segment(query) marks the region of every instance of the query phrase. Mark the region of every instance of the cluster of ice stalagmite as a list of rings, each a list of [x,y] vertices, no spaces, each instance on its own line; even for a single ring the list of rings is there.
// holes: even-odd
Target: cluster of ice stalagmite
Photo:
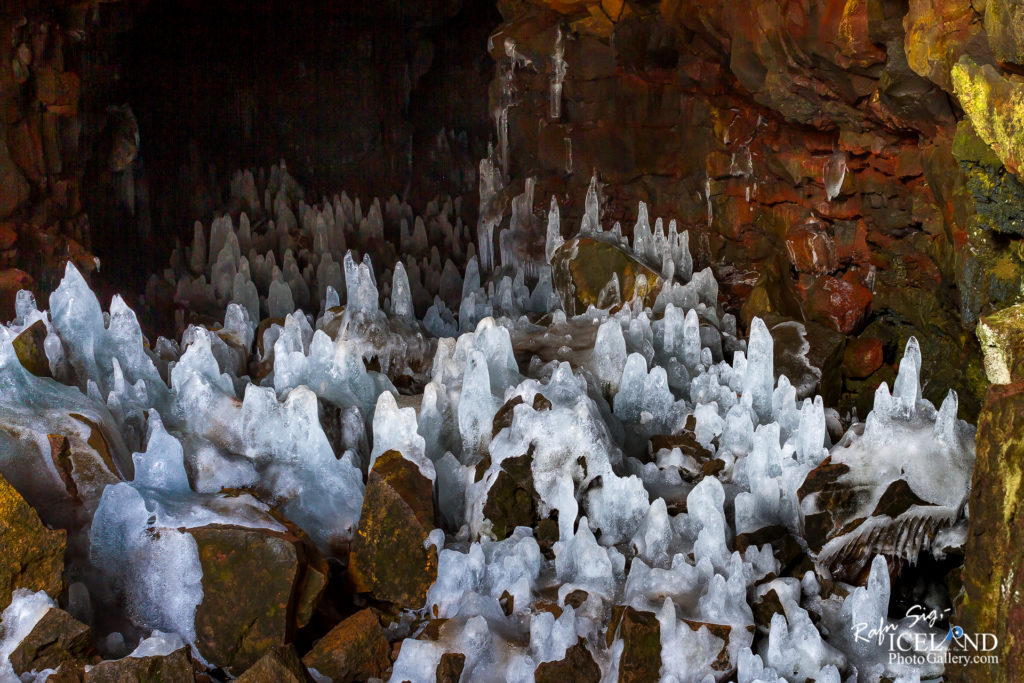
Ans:
[[[344,195],[311,207],[283,168],[273,169],[260,202],[253,174],[236,175],[232,199],[244,213],[220,218],[177,255],[165,276],[183,306],[220,313],[217,324],[187,327],[180,338],[147,344],[133,312],[117,297],[106,313],[72,265],[45,312],[20,295],[17,320],[0,329],[0,408],[25,430],[47,435],[53,414],[81,413],[113,435],[111,477],[84,495],[88,519],[67,515],[88,549],[87,564],[69,570],[80,590],[111,591],[139,634],[193,641],[203,573],[189,528],[216,522],[278,529],[269,506],[306,531],[327,556],[343,557],[359,520],[366,471],[383,451],[395,448],[435,484],[442,528],[430,536],[439,549],[437,579],[427,595],[427,614],[448,620],[438,640],[407,638],[394,665],[393,680],[431,681],[445,651],[466,654],[464,679],[530,680],[539,663],[558,660],[581,638],[608,681],[616,677],[624,646],[622,634],[606,633],[613,604],[653,612],[661,629],[661,674],[664,680],[843,680],[884,676],[907,681],[942,671],[893,667],[851,634],[855,624],[886,621],[889,581],[884,559],[875,559],[866,589],[824,592],[819,574],[785,577],[770,545],[736,550],[735,536],[776,525],[802,538],[799,485],[832,450],[859,451],[934,488],[951,472],[962,495],[974,450],[956,435],[955,397],[937,411],[920,396],[920,352],[912,341],[891,394],[881,388],[866,424],[831,447],[821,398],[799,402],[786,376],[775,378],[773,341],[764,323],[755,318],[746,341],[738,339],[735,318],[722,310],[711,269],[695,271],[686,233],[657,219],[653,230],[643,205],[630,243],[618,228],[602,231],[596,182],[588,193],[582,233],[630,249],[667,279],[652,309],[637,301],[572,317],[557,309],[547,262],[527,264],[508,237],[499,263],[482,270],[457,214],[458,200],[427,208],[425,222],[396,200],[363,210]],[[546,557],[529,526],[499,540],[483,506],[505,460],[528,454],[540,516],[558,521],[552,558]],[[54,487],[47,445],[0,430],[0,471],[18,473],[16,461],[37,463],[42,474],[8,477],[25,489]],[[31,376],[16,359],[12,337],[39,320],[46,327],[45,351],[55,380]],[[368,251],[384,251],[385,224],[399,227],[400,260],[379,280]],[[679,446],[653,447],[651,437],[691,431],[693,438],[719,466],[709,469]],[[36,608],[18,595],[1,625],[4,649]],[[772,589],[783,607],[758,639],[751,605]],[[532,183],[512,206],[511,236],[533,219]],[[546,220],[548,260],[563,240],[556,202]],[[496,413],[519,397],[506,424],[494,429]],[[400,400],[396,381],[414,376]],[[221,496],[222,489],[250,490],[253,495]],[[266,216],[266,223],[255,228],[247,214]],[[358,244],[365,249],[362,259],[346,249]],[[560,616],[540,605],[554,601]]]
[[[283,316],[295,310],[322,311],[328,303],[329,287],[344,300],[350,264],[343,262],[350,244],[363,250],[363,262],[382,265],[380,291],[385,301],[389,300],[393,269],[401,262],[414,306],[422,313],[437,295],[449,306],[458,306],[462,272],[475,251],[469,227],[461,222],[462,198],[439,197],[427,204],[422,215],[415,215],[410,205],[394,196],[387,200],[374,199],[365,206],[345,193],[306,204],[306,194],[282,164],[267,171],[242,171],[233,176],[229,211],[205,226],[197,221],[191,244],[177,247],[165,272],[152,277],[147,289],[148,299],[157,300],[161,291],[170,289],[177,304],[194,313],[205,313],[219,318],[227,303],[236,303],[246,309],[251,320]]]

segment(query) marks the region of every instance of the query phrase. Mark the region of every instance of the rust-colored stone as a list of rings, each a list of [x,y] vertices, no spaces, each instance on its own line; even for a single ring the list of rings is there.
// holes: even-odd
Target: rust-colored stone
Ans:
[[[845,375],[851,377],[859,379],[868,377],[881,367],[883,360],[883,344],[879,338],[864,337],[849,340],[843,355],[842,367]]]
[[[657,680],[661,669],[661,655],[660,624],[655,614],[651,612],[636,610],[632,607],[613,606],[612,616],[607,628],[606,643],[609,647],[616,638],[622,639],[624,645],[619,664],[618,682],[627,683]]]
[[[304,612],[307,622],[312,608],[324,588],[322,580],[304,581],[311,572],[315,577],[319,573],[316,550],[308,540],[291,534],[256,528],[246,528],[222,525],[212,525],[188,530],[196,541],[203,570],[203,599],[196,612],[196,645],[205,658],[231,672],[242,673],[272,648],[287,643],[296,631],[296,614]]]
[[[830,275],[822,275],[814,281],[808,292],[808,314],[823,324],[845,334],[850,334],[856,331],[865,319],[873,298],[871,291],[851,278],[837,278]]]
[[[43,616],[24,639],[19,643],[10,656],[10,661],[15,673],[19,675],[33,671],[41,671],[45,669],[55,669],[67,662],[84,661],[91,663],[98,659],[92,644],[92,635],[89,627],[77,620],[65,611],[52,607]]]
[[[273,648],[240,676],[236,680],[240,683],[312,683],[313,679],[305,667],[292,645],[286,645]]]
[[[579,638],[577,643],[567,649],[564,658],[557,661],[545,662],[538,665],[535,671],[535,683],[563,683],[567,681],[578,681],[582,683],[595,683],[601,680],[601,673],[600,669],[587,648],[585,639]]]
[[[437,577],[437,550],[432,546],[427,547],[426,539],[435,526],[432,482],[422,475],[417,466],[392,449],[379,456],[370,472],[364,494],[361,516],[350,558],[349,574],[358,591],[371,593],[375,598],[411,608],[421,608],[425,602],[427,591]]]
[[[391,664],[391,650],[377,617],[371,609],[364,609],[342,621],[317,642],[303,660],[305,666],[338,683],[382,677]]]

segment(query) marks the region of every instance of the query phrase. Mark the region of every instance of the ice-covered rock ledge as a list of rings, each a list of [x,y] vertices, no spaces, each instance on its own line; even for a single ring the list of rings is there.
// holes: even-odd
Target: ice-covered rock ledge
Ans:
[[[0,622],[0,676],[45,680],[46,670],[80,667],[87,681],[99,667],[193,666],[230,674],[307,669],[316,679],[467,680],[920,680],[943,675],[944,622],[890,618],[891,577],[919,561],[962,552],[974,455],[973,428],[959,420],[953,392],[938,409],[921,397],[920,350],[909,341],[893,388],[879,386],[871,413],[832,444],[821,397],[803,399],[785,375],[775,378],[775,341],[761,319],[740,340],[735,318],[721,309],[711,269],[695,270],[686,232],[649,220],[642,204],[631,243],[617,227],[602,231],[596,194],[588,199],[582,234],[564,241],[555,203],[549,215],[546,263],[521,261],[512,234],[499,235],[500,261],[482,273],[474,249],[435,206],[433,226],[464,259],[463,272],[414,258],[394,264],[383,305],[373,264],[346,251],[346,244],[376,244],[386,223],[376,202],[366,217],[348,198],[307,207],[284,170],[274,171],[260,204],[252,174],[236,183],[251,210],[276,213],[276,225],[218,218],[208,241],[203,229],[165,278],[186,259],[192,275],[177,281],[179,301],[222,312],[219,323],[188,326],[178,340],[146,341],[132,310],[118,297],[106,312],[72,265],[43,312],[26,293],[18,298],[17,318],[0,329],[0,472],[50,526],[67,530],[66,591],[16,591]],[[87,648],[64,647],[56,657],[28,656],[23,643],[42,641],[56,599],[77,628],[92,629]],[[922,581],[918,609],[942,613],[946,598]],[[460,297],[456,313],[438,296],[423,309],[425,281]],[[403,241],[423,254],[427,228],[417,221]],[[532,201],[513,201],[513,224],[524,225]],[[406,208],[391,203],[390,221],[409,224]],[[284,247],[283,271],[272,255]]]

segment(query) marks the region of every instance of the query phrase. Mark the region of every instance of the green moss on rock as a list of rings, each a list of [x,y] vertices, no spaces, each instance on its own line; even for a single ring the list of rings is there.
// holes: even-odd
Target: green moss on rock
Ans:
[[[1024,161],[1024,79],[1013,75],[1005,75],[989,64],[979,66],[969,57],[965,55],[951,69],[951,78],[954,92],[965,113],[970,119],[978,135],[988,144],[1010,172],[1016,173]]]
[[[1024,477],[1024,381],[1008,385],[994,385],[989,389],[979,421],[976,439],[976,460],[969,503],[970,516],[963,573],[964,599],[958,608],[957,623],[967,633],[992,633],[998,638],[997,662],[987,664],[973,663],[963,668],[950,666],[946,673],[948,680],[1006,682],[1024,680],[1024,512],[1022,508]]]

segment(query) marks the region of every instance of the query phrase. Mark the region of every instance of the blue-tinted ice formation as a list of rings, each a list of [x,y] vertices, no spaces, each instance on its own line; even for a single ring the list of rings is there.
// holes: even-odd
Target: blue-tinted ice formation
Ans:
[[[176,638],[193,643],[202,576],[195,542],[184,530],[212,523],[281,528],[270,507],[304,530],[327,556],[343,559],[359,522],[366,472],[382,452],[397,449],[433,482],[444,531],[435,533],[439,570],[422,611],[407,617],[448,619],[439,639],[404,640],[391,679],[431,682],[443,652],[465,653],[464,680],[529,681],[539,663],[558,660],[581,638],[606,679],[615,681],[625,642],[608,625],[613,605],[656,614],[662,647],[660,675],[665,681],[918,680],[942,674],[942,665],[891,665],[885,651],[857,636],[859,623],[909,630],[909,622],[888,621],[890,577],[885,558],[911,563],[922,553],[940,554],[961,546],[974,453],[970,427],[957,420],[955,393],[937,409],[921,397],[920,349],[910,340],[893,387],[880,386],[871,414],[832,445],[821,398],[799,401],[787,377],[775,377],[771,334],[756,318],[745,341],[720,303],[713,273],[694,264],[687,232],[650,220],[642,203],[631,241],[602,227],[596,182],[588,193],[581,232],[629,250],[666,278],[652,307],[638,300],[572,317],[559,310],[549,263],[564,241],[556,202],[537,220],[547,240],[541,260],[526,260],[513,232],[475,246],[455,199],[433,201],[421,217],[397,199],[364,207],[344,194],[311,206],[282,165],[260,179],[242,172],[231,185],[237,213],[195,227],[194,239],[149,286],[149,298],[170,287],[181,309],[216,317],[216,323],[182,325],[180,340],[146,340],[131,308],[117,296],[106,313],[73,265],[43,311],[27,296],[19,297],[18,318],[0,329],[0,471],[33,502],[43,501],[85,552],[78,574],[92,592],[109,591],[155,652]],[[558,520],[550,558],[527,526],[499,540],[483,506],[504,462],[529,452],[540,517]],[[807,476],[826,461],[847,467],[840,484],[859,492],[852,510],[831,510],[838,520],[867,520],[811,548],[806,520],[822,511],[818,493],[798,494]],[[77,446],[95,468],[71,500],[54,468],[45,435],[74,420]],[[0,622],[0,661],[38,618],[45,599],[19,592]],[[45,352],[53,379],[31,375],[18,361],[11,341],[35,322],[45,326]],[[771,545],[748,542],[764,529],[779,529],[816,561],[815,569],[793,576]],[[895,517],[872,514],[880,495],[900,479],[930,506],[912,506]],[[512,232],[533,220],[532,183],[513,206]],[[771,592],[781,609],[758,626],[753,608]],[[831,574],[836,569],[870,573],[865,586],[851,588]],[[483,211],[479,234],[487,238],[502,220]],[[518,397],[506,426],[493,431],[495,414]],[[225,499],[224,488],[250,492]]]

